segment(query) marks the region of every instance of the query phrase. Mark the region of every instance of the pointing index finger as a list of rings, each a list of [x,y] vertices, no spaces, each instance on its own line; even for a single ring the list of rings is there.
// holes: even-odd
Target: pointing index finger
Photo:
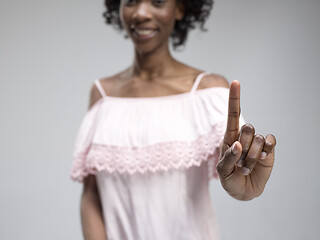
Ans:
[[[227,127],[224,139],[224,142],[231,146],[234,142],[238,140],[239,134],[239,127],[240,107],[240,85],[239,81],[235,80],[233,80],[230,86],[229,93],[228,116],[227,123]]]

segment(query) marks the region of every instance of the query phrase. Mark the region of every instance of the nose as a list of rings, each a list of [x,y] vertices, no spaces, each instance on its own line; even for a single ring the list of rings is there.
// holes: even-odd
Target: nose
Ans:
[[[144,2],[140,2],[136,7],[135,12],[134,12],[132,17],[136,20],[139,21],[141,21],[149,19],[152,17],[151,8],[150,4],[146,3],[148,2],[142,1]]]

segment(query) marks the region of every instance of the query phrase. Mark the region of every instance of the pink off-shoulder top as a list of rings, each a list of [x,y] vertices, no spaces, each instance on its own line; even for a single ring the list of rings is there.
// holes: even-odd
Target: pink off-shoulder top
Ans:
[[[71,178],[81,182],[90,174],[96,175],[97,182],[101,201],[106,232],[109,240],[210,240],[219,239],[217,226],[211,204],[208,187],[210,179],[218,177],[215,166],[219,157],[219,149],[225,133],[228,107],[228,88],[218,87],[196,90],[202,78],[208,73],[204,72],[198,75],[190,92],[167,96],[155,97],[131,98],[110,97],[106,95],[99,81],[95,81],[96,85],[102,96],[87,112],[82,122],[75,142]],[[239,123],[244,123],[242,116]]]

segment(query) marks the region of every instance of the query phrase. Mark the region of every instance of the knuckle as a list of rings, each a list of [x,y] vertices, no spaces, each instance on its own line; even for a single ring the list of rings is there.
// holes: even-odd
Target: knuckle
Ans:
[[[238,117],[239,115],[240,114],[236,111],[229,111],[228,113],[228,117]]]
[[[216,166],[216,169],[219,174],[223,173],[224,168],[223,167],[223,163],[220,161],[219,161]]]
[[[219,172],[221,172],[221,167],[222,169],[221,164],[219,161],[216,166],[216,170]]]
[[[265,141],[264,137],[262,135],[258,134],[254,136],[255,142],[256,140],[259,144],[263,144]]]
[[[270,142],[266,142],[265,144],[268,149],[271,149],[273,146],[274,145]]]
[[[246,134],[254,134],[255,130],[253,126],[250,124],[244,124],[241,128],[241,132],[242,132]]]
[[[268,142],[270,142],[274,145],[276,145],[276,139],[274,135],[270,134],[268,136],[267,134],[266,140],[267,138]]]

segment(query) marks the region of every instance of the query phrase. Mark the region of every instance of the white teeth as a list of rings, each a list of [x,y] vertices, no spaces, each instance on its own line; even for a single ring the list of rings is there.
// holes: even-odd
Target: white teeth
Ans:
[[[149,35],[154,32],[154,30],[144,29],[135,29],[135,32],[140,35]]]

